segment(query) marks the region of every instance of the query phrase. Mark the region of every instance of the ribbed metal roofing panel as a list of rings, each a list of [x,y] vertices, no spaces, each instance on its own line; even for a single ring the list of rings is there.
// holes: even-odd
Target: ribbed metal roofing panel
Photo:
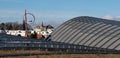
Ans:
[[[49,39],[53,40],[51,41],[62,42],[71,44],[75,44],[80,45],[93,47],[104,48],[113,49],[120,50],[119,46],[120,48],[120,21],[116,21],[104,19],[92,17],[84,16],[80,16],[82,17],[77,17],[67,21],[54,30]]]

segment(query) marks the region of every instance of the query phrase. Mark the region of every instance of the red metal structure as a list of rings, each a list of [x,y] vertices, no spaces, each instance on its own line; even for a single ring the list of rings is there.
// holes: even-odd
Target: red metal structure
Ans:
[[[35,21],[35,16],[31,13],[27,13],[27,11],[25,9],[23,20],[25,22],[23,22],[25,26],[25,37],[28,37],[28,23],[27,18],[27,14],[31,15],[33,18],[33,20],[28,21],[34,23]]]
[[[26,17],[27,14],[25,9],[24,17],[25,15],[25,20],[24,18],[25,24],[25,37],[27,37],[28,33],[27,22],[27,15]]]

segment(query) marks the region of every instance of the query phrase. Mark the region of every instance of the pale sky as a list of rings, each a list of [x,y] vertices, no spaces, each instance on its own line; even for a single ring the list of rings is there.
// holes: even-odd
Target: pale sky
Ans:
[[[66,21],[75,17],[82,16],[90,16],[102,18],[112,19],[116,20],[120,20],[119,17],[120,19],[120,0],[0,0],[0,22],[16,22],[14,21],[22,22],[25,8],[28,11],[26,12],[33,13],[35,15],[36,19],[36,24],[40,24],[42,21],[46,24],[50,24],[56,26],[57,26]],[[29,15],[28,17],[30,17]]]

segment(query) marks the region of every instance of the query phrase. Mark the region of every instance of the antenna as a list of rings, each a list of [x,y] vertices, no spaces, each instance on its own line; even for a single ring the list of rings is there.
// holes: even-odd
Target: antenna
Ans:
[[[27,27],[28,29],[27,24],[27,17],[26,16],[27,14],[25,9],[25,15],[24,13],[25,19],[25,36],[26,38],[28,34],[28,30]]]
[[[25,37],[28,37],[28,22],[34,23],[35,21],[35,16],[31,13],[27,13],[26,8],[25,11],[23,18],[25,25]],[[27,18],[27,16],[28,14],[32,16],[33,18],[33,20],[28,21]]]

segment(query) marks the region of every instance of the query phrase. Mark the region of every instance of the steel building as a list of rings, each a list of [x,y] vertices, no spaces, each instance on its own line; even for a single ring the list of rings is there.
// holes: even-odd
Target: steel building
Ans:
[[[91,47],[103,48],[107,49],[120,50],[120,21],[109,20],[105,19],[98,18],[85,16],[80,16],[82,17],[77,17],[67,21],[54,30],[50,37],[47,39],[49,40],[57,42],[61,42],[71,44],[86,46]]]
[[[8,49],[6,50],[15,49],[43,49],[52,50],[54,52],[67,53],[71,54],[70,53],[74,54],[73,53],[93,54],[120,54],[120,23],[119,21],[115,21],[103,19],[91,17],[85,16],[81,16],[83,17],[77,17],[67,21],[54,30],[52,34],[46,38],[39,40],[32,38],[26,38],[17,36],[13,36],[5,34],[0,33],[0,50],[1,50]]]

